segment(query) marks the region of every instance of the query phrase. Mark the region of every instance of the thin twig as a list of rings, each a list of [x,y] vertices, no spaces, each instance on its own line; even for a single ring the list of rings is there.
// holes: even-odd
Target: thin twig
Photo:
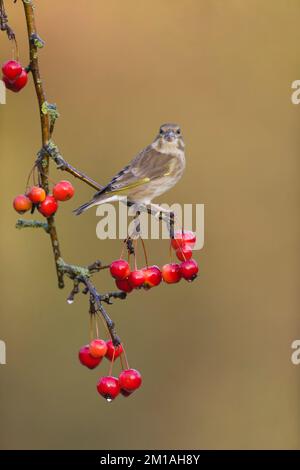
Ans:
[[[2,0],[0,0],[0,29],[1,31],[5,31],[9,40],[14,40],[17,48],[17,44],[15,38],[15,34],[13,30],[9,25],[8,22],[8,18],[5,10],[4,1]]]

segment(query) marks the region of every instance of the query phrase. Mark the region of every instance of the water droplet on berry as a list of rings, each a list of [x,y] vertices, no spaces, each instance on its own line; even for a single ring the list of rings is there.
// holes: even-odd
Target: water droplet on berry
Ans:
[[[111,402],[113,400],[110,398],[106,398],[106,399],[107,402]]]
[[[69,304],[73,304],[74,303],[74,299],[67,299],[67,303]]]

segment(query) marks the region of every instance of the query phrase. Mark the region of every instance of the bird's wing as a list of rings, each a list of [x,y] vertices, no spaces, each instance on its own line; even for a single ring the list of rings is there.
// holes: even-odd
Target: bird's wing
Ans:
[[[176,157],[166,154],[161,153],[150,146],[146,148],[132,160],[130,164],[113,177],[109,184],[94,196],[96,197],[101,194],[108,193],[117,193],[143,185],[148,183],[154,179],[168,175],[176,158]]]

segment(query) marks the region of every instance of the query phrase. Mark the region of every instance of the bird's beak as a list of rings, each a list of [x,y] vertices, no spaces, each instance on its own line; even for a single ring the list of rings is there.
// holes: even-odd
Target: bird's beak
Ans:
[[[167,131],[164,136],[165,140],[168,140],[166,141],[170,142],[174,141],[176,136],[174,132],[170,130],[171,131]]]

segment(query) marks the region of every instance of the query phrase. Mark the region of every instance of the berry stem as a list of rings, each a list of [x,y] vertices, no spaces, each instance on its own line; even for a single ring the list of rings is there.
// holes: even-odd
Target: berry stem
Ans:
[[[113,351],[113,355],[111,363],[109,369],[109,374],[107,375],[111,376],[112,374],[113,367],[115,358],[115,348]]]
[[[96,338],[99,338],[99,330],[98,323],[98,319],[95,315],[95,322],[96,334]]]
[[[169,249],[169,259],[170,261],[168,262],[172,263],[173,255],[173,253],[171,240],[170,238]]]
[[[148,259],[145,245],[144,241],[142,237],[140,237],[141,239],[141,241],[143,249],[144,255],[146,266],[148,269]]]
[[[122,356],[123,352],[119,357],[120,357],[120,361],[122,370],[124,370],[124,365]]]
[[[90,342],[94,339],[93,336],[93,318],[94,316],[91,312],[90,315],[89,328],[89,332]]]
[[[18,44],[15,36],[13,39],[14,46],[13,49],[13,58],[15,57],[17,62],[19,62],[19,49]]]
[[[30,183],[29,185],[31,177],[32,177],[34,182],[34,176],[35,166],[36,168],[35,164],[34,164],[31,169],[28,176],[26,183],[25,193],[25,195],[27,191],[30,187]]]
[[[109,336],[110,336],[110,333],[107,325],[104,319],[101,315],[100,316],[98,311],[97,314],[98,318],[100,318],[103,323],[104,327],[106,330]]]
[[[136,272],[137,270],[137,251],[138,243],[138,239],[135,239],[134,242],[134,268]]]
[[[186,258],[181,245],[180,247],[179,245],[179,248],[184,259],[185,262],[186,260]]]
[[[126,368],[129,369],[129,365],[126,352],[124,347],[122,343],[123,348],[123,352],[125,360]]]

